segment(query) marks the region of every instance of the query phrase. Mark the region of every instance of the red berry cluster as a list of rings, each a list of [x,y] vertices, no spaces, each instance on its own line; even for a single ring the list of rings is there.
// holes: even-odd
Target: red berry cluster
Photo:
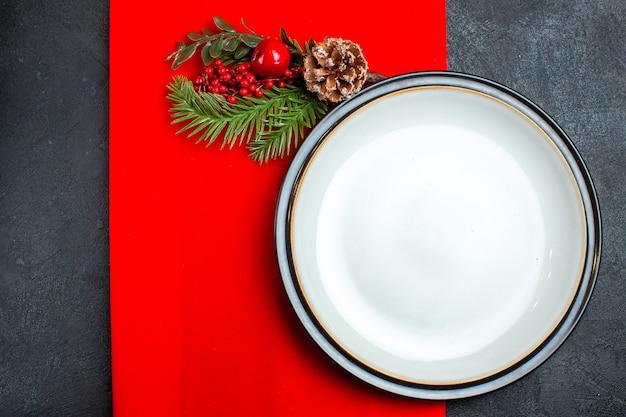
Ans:
[[[237,95],[244,97],[263,97],[265,90],[273,88],[275,86],[281,88],[288,84],[293,84],[293,80],[301,75],[303,69],[300,67],[295,67],[286,70],[282,76],[277,78],[260,78],[251,71],[251,63],[247,62],[234,66],[224,66],[222,60],[216,59],[208,66],[206,66],[203,73],[197,76],[194,82],[194,87],[196,91],[218,94],[226,98],[228,102],[234,104],[237,100]]]

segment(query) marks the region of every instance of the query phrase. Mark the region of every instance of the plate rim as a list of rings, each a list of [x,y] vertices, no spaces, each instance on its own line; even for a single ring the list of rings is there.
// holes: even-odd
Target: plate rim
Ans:
[[[391,77],[365,89],[352,98],[333,109],[313,128],[296,153],[290,164],[280,189],[275,212],[274,227],[275,251],[284,290],[298,319],[315,342],[329,357],[350,373],[368,383],[383,390],[404,396],[423,399],[440,400],[456,399],[478,395],[498,389],[523,377],[545,362],[565,341],[583,315],[594,288],[600,264],[602,239],[600,209],[596,191],[590,173],[574,144],[562,128],[542,109],[532,101],[510,88],[491,80],[471,74],[448,71],[423,71]],[[511,365],[492,375],[467,382],[451,384],[425,384],[402,380],[376,371],[342,348],[324,328],[308,305],[297,278],[290,245],[290,231],[293,203],[301,179],[306,173],[306,168],[329,133],[354,112],[373,101],[387,95],[416,87],[458,87],[480,93],[509,105],[535,123],[549,139],[568,166],[581,197],[586,223],[586,245],[581,276],[573,298],[560,321],[537,347]]]

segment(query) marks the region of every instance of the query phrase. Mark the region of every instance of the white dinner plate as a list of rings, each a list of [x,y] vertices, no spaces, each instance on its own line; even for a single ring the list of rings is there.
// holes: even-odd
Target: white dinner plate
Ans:
[[[276,247],[283,283],[296,313],[316,343],[346,370],[374,386],[402,395],[431,399],[461,398],[491,391],[522,377],[543,362],[561,345],[580,317],[593,289],[600,256],[600,215],[592,181],[576,149],[559,126],[533,103],[510,89],[479,77],[449,72],[425,72],[394,77],[372,86],[336,108],[314,128],[293,159],[280,193],[276,217]]]

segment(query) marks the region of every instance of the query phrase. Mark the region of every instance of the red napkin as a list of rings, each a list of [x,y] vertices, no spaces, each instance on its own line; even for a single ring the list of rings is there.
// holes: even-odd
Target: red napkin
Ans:
[[[189,32],[210,26],[216,14],[241,30],[240,17],[259,34],[277,37],[282,26],[299,42],[333,36],[359,42],[372,70],[390,75],[422,70],[446,68],[445,1],[412,2],[395,0],[377,3],[254,2],[174,1],[168,3],[112,0],[111,5],[110,66],[110,226],[112,359],[114,412],[117,417],[158,416],[445,416],[445,404],[397,397],[374,388],[353,377],[331,361],[311,340],[296,318],[283,291],[274,255],[273,226],[276,197],[290,158],[260,165],[248,158],[246,149],[220,150],[219,142],[207,148],[175,133],[177,128],[170,125],[166,86],[176,72],[193,76],[200,66],[194,58],[174,73],[164,59]]]

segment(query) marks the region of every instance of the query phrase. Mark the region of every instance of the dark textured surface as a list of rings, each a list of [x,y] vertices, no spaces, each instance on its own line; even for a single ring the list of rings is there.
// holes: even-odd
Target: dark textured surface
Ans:
[[[48,1],[0,1],[0,416],[111,416],[110,341],[108,295],[108,138],[107,134],[108,78],[108,2],[96,1],[58,0]],[[557,353],[528,377],[498,391],[477,398],[449,402],[448,416],[626,416],[626,251],[625,27],[626,5],[622,0],[600,1],[519,1],[509,2],[448,0],[449,69],[470,72],[506,84],[532,99],[554,117],[571,136],[588,165],[598,189],[604,222],[604,251],[599,279],[592,300],[578,327]]]
[[[449,70],[473,73],[507,85],[534,101],[554,118],[568,133],[586,162],[596,185],[603,218],[604,248],[599,277],[590,303],[578,326],[560,349],[546,363],[522,380],[495,392],[474,398],[448,402],[448,417],[519,416],[626,416],[626,68],[626,3],[622,0],[604,0],[514,1],[510,2],[447,0]]]
[[[108,3],[101,1],[0,1],[0,416],[103,416],[111,414],[108,245]]]

